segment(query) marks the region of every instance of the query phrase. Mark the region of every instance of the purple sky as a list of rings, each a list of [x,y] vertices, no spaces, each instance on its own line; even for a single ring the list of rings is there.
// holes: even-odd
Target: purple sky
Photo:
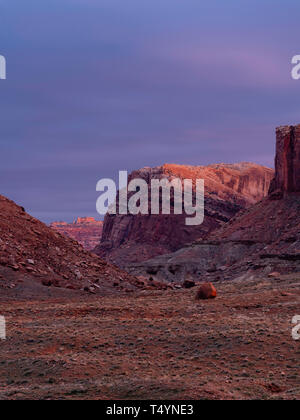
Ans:
[[[28,212],[46,222],[57,220],[71,220],[77,216],[96,216],[95,206],[97,195],[95,188],[98,179],[117,176],[119,170],[159,165],[165,162],[198,165],[220,162],[252,161],[271,166],[273,161],[276,125],[300,123],[300,81],[295,81],[290,77],[292,56],[300,53],[299,29],[300,5],[298,0],[105,0],[10,0],[0,5],[0,54],[6,55],[8,80],[0,82],[0,192],[24,206]]]

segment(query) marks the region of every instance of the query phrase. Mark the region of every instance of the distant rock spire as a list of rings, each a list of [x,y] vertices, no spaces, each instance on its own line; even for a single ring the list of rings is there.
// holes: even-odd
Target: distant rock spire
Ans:
[[[270,191],[271,194],[279,194],[300,192],[300,125],[294,126],[284,126],[276,128],[276,147],[275,170],[275,177],[271,184]]]

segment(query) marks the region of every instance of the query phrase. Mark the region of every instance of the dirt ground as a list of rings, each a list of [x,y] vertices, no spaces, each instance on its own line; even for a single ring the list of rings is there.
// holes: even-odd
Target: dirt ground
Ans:
[[[7,339],[0,342],[0,399],[231,399],[300,399],[300,341],[294,341],[291,336],[293,316],[300,315],[300,274],[274,279],[260,279],[244,280],[216,285],[219,294],[216,300],[196,302],[194,298],[196,290],[152,291],[100,297],[73,291],[45,287],[28,280],[12,289],[0,288],[0,315],[5,316],[7,323]]]

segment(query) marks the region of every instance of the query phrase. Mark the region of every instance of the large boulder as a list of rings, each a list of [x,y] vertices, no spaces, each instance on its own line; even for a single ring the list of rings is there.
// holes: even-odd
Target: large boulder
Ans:
[[[212,299],[216,298],[217,294],[217,290],[216,289],[213,285],[212,283],[203,283],[205,284],[201,285],[197,293],[196,298],[198,300],[203,300]]]

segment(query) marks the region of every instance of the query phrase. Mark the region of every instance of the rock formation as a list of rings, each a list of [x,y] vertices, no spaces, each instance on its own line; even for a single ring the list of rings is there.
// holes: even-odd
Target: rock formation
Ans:
[[[55,230],[75,240],[81,244],[84,248],[88,250],[92,250],[98,245],[102,235],[103,221],[97,221],[92,217],[84,217],[78,218],[72,223],[60,222],[55,222],[51,223],[50,227]]]
[[[102,293],[109,290],[133,289],[139,284],[138,280],[118,268],[111,265],[85,250],[75,241],[60,234],[26,213],[23,208],[18,206],[13,202],[0,195],[0,274],[4,283],[9,270],[19,274],[20,279],[29,276],[34,277],[44,284],[58,286],[73,289],[85,289],[90,291]]]
[[[285,126],[277,128],[276,133],[277,140],[276,143],[276,155],[275,164],[276,174],[274,180],[271,185],[270,192],[272,194],[278,192],[282,194],[294,192],[300,192],[300,125],[295,126]]]
[[[272,169],[249,163],[240,163],[231,165],[223,164],[204,166],[187,166],[167,164],[157,168],[144,168],[134,172],[130,175],[129,180],[136,178],[142,178],[150,184],[151,179],[159,179],[166,178],[170,180],[175,178],[186,179],[205,179],[205,215],[204,224],[197,226],[186,226],[185,219],[187,215],[160,215],[106,215],[104,223],[101,243],[96,247],[95,252],[100,256],[122,267],[131,262],[140,262],[156,256],[176,251],[185,245],[197,239],[206,237],[213,231],[219,228],[241,210],[248,207],[266,196],[274,173]]]
[[[300,126],[293,127],[280,127],[276,132],[277,137],[276,170],[275,177],[271,184],[269,196],[256,204],[243,210],[228,222],[213,232],[204,239],[199,239],[192,244],[170,254],[158,257],[143,263],[131,264],[127,268],[130,272],[148,276],[167,281],[183,282],[185,278],[221,280],[231,279],[245,274],[258,276],[259,271],[268,274],[274,271],[281,273],[300,271],[300,192],[299,188],[300,178],[300,134]]]

